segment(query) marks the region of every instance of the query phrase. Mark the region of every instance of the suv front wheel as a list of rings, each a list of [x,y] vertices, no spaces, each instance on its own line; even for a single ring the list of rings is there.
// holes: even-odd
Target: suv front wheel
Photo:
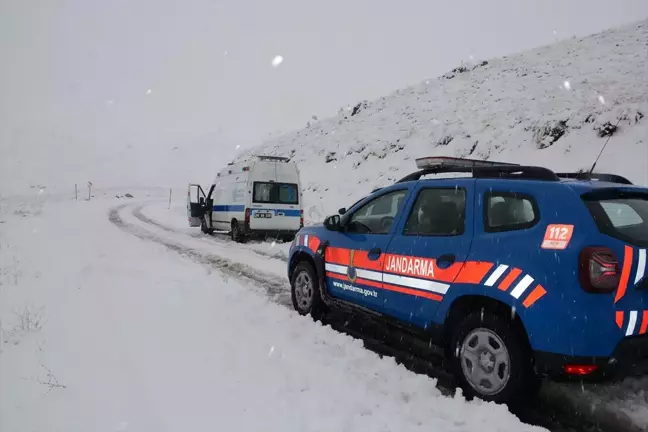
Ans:
[[[316,320],[320,318],[324,315],[326,307],[321,297],[319,289],[319,282],[315,271],[309,262],[301,261],[296,266],[293,272],[291,280],[291,296],[294,309],[301,315],[306,315],[310,314]]]
[[[530,352],[512,319],[507,319],[485,310],[481,312],[473,312],[457,325],[454,331],[451,344],[452,350],[452,364],[454,373],[467,397],[477,397],[483,400],[507,404],[511,406],[520,406],[532,400],[539,390],[539,382],[531,362]]]

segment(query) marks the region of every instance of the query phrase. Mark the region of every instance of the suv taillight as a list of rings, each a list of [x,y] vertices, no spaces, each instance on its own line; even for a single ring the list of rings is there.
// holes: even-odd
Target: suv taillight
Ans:
[[[244,221],[246,228],[249,228],[250,220],[250,209],[248,208],[245,209],[245,214]]]
[[[303,209],[301,209],[300,212],[300,227],[301,229],[304,225]]]
[[[620,279],[620,270],[618,261],[615,254],[611,249],[602,247],[586,247],[581,252],[579,259],[579,278],[581,286],[585,291],[593,293],[611,293],[617,289]]]

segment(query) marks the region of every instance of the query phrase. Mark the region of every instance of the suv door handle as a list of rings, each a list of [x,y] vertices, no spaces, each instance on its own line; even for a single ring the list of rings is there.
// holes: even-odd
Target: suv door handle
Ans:
[[[446,254],[439,256],[437,260],[437,264],[439,268],[446,268],[451,266],[456,260],[456,256],[453,254]]]
[[[376,247],[374,248],[372,248],[368,253],[368,258],[375,261],[376,260],[381,256],[382,252],[380,248]]]

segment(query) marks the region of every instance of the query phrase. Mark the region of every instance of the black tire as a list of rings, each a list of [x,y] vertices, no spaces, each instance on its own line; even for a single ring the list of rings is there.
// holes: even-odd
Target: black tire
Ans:
[[[301,315],[310,315],[316,320],[320,319],[326,312],[326,306],[321,297],[319,288],[319,280],[315,271],[310,263],[306,261],[300,261],[293,271],[290,283],[291,287],[291,296],[294,309]],[[303,283],[311,283],[308,289],[301,285]]]
[[[535,399],[540,387],[540,382],[533,368],[531,352],[522,330],[510,319],[485,310],[471,313],[454,328],[449,348],[451,367],[459,385],[468,399],[477,397],[483,400],[506,404],[513,408],[524,407]],[[495,349],[501,341],[507,355],[508,366],[503,368],[502,351]],[[470,366],[471,362],[469,357],[474,357],[481,363]],[[470,378],[470,371],[476,369],[474,378]],[[496,375],[502,378],[507,371],[507,379],[496,379]],[[491,376],[479,380],[481,374]],[[469,347],[474,347],[475,351],[471,354]],[[490,380],[492,387],[486,388]],[[473,385],[480,381],[483,385]],[[481,344],[485,340],[487,344]]]
[[[233,220],[231,224],[231,230],[230,235],[231,233],[231,238],[233,241],[241,243],[243,240],[243,236],[240,230],[240,227],[237,221]]]

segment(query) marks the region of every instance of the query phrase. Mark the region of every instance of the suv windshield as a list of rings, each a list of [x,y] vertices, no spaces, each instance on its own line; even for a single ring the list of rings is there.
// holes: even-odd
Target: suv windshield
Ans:
[[[583,197],[586,204],[599,229],[603,233],[631,244],[643,247],[648,246],[648,194],[626,193],[616,191],[603,194],[590,194]]]
[[[298,204],[298,189],[296,184],[288,183],[255,182],[254,181],[253,194],[253,203],[287,204],[294,205]]]

